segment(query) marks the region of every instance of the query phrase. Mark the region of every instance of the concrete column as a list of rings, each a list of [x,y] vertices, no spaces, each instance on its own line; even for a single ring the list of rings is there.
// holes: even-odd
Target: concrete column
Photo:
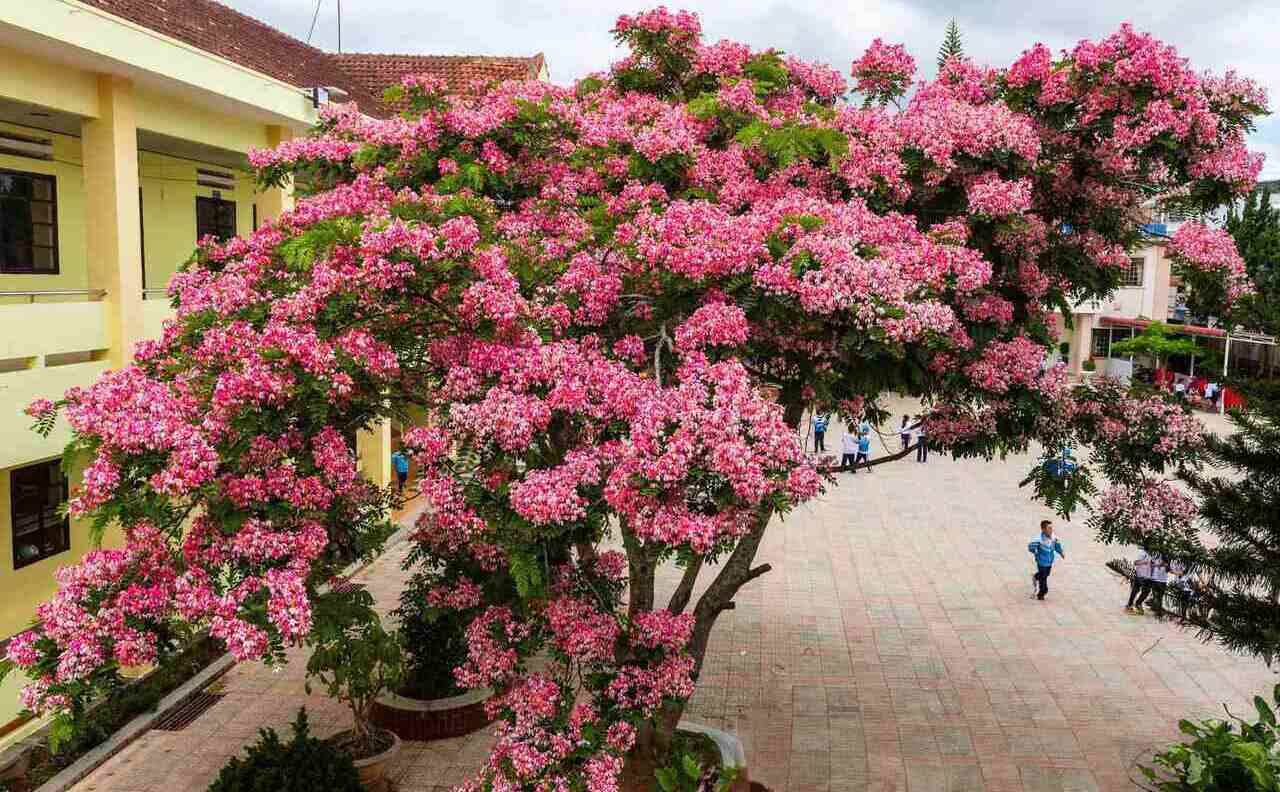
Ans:
[[[1077,313],[1072,315],[1073,325],[1071,329],[1069,370],[1071,374],[1079,375],[1083,372],[1082,363],[1091,356],[1092,334],[1097,318],[1095,314]]]
[[[294,204],[293,186],[291,182],[280,188],[269,188],[257,194],[255,198],[259,226],[264,225],[278,217],[284,212],[292,209]],[[268,125],[267,130],[268,144],[273,147],[291,139],[294,135],[290,128],[277,125]]]
[[[391,419],[385,418],[366,431],[360,431],[357,435],[357,452],[359,468],[362,474],[379,487],[387,487],[392,480],[392,467],[390,457],[392,452]]]
[[[132,362],[132,345],[144,337],[137,139],[136,114],[133,86],[130,81],[115,76],[98,75],[99,116],[82,122],[83,169],[86,195],[88,282],[90,288],[105,290],[107,333],[109,345],[107,360],[112,367],[123,367]]]
[[[1152,299],[1152,312],[1150,317],[1154,320],[1164,322],[1168,321],[1169,305],[1169,297],[1171,286],[1171,263],[1164,245],[1155,245],[1154,250],[1154,265]]]

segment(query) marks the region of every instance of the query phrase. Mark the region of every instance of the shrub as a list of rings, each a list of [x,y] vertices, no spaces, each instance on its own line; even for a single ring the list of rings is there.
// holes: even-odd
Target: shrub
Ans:
[[[1148,789],[1158,792],[1273,792],[1280,789],[1280,745],[1275,712],[1260,695],[1254,699],[1259,719],[1253,724],[1232,716],[1239,728],[1229,721],[1210,719],[1195,723],[1184,719],[1179,724],[1181,731],[1194,739],[1176,745],[1154,758],[1156,768],[1143,766],[1139,768],[1151,785]],[[1280,684],[1273,691],[1273,701],[1280,707]]]
[[[1082,365],[1083,370],[1091,372],[1095,371],[1097,367],[1096,362],[1092,359],[1086,359]]]
[[[415,575],[401,595],[398,608],[394,613],[399,621],[405,659],[404,677],[398,692],[409,697],[422,700],[445,698],[463,693],[465,689],[458,686],[453,670],[467,661],[467,645],[465,629],[471,614],[463,611],[431,607],[427,596],[433,585],[424,575]]]
[[[1069,342],[1064,341],[1059,344],[1059,351],[1064,358],[1069,355],[1070,346]]]
[[[246,758],[232,757],[207,792],[313,792],[320,789],[329,792],[363,792],[357,772],[349,756],[310,734],[306,711],[301,709],[292,725],[293,737],[288,743],[283,743],[273,728],[259,729],[260,740],[246,750]]]

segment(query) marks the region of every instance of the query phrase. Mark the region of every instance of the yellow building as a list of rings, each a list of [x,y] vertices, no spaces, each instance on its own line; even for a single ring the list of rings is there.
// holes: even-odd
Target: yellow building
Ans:
[[[292,204],[288,190],[255,191],[244,152],[297,136],[315,122],[319,105],[330,98],[355,101],[364,113],[387,113],[374,96],[406,72],[434,72],[460,87],[471,80],[546,76],[543,59],[327,54],[212,0],[8,0],[0,3],[0,440],[0,642],[31,626],[35,605],[53,592],[55,568],[75,562],[88,548],[87,532],[57,515],[69,487],[58,460],[69,433],[61,423],[48,439],[36,435],[21,409],[36,397],[58,398],[68,387],[87,385],[106,369],[127,363],[134,342],[157,334],[171,310],[164,289],[171,275],[203,235],[246,234]],[[390,426],[359,438],[363,467],[378,482],[389,480]],[[19,718],[15,691],[23,680],[10,677],[0,689],[0,744],[32,729]]]

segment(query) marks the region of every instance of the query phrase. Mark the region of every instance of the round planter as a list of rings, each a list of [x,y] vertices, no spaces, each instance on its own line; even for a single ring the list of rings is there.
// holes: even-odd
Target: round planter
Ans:
[[[352,761],[357,770],[360,783],[369,792],[389,792],[390,787],[389,780],[386,775],[387,765],[400,751],[402,744],[401,738],[392,733],[393,744],[386,751],[368,758]]]
[[[749,776],[744,749],[741,740],[731,733],[711,727],[681,720],[677,726],[677,730],[703,734],[712,739],[720,750],[722,766],[726,768],[739,768],[739,772],[728,792],[749,792],[752,788]]]
[[[463,736],[477,730],[490,723],[485,711],[485,703],[493,695],[491,690],[483,689],[470,691],[450,698],[427,700],[413,699],[391,692],[380,695],[372,707],[371,720],[375,725],[391,731],[404,740],[429,741]]]

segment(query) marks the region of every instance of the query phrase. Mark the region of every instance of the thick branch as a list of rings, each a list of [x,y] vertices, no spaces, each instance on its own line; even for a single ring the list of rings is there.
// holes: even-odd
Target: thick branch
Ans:
[[[667,610],[674,614],[682,613],[689,603],[696,580],[704,564],[704,556],[698,555],[693,558],[685,569],[681,580],[669,601]]]

